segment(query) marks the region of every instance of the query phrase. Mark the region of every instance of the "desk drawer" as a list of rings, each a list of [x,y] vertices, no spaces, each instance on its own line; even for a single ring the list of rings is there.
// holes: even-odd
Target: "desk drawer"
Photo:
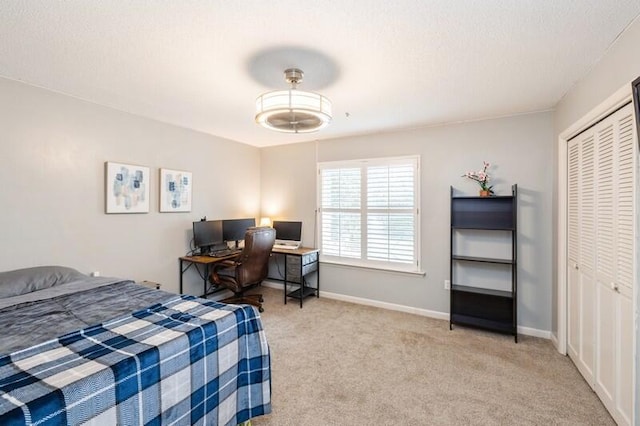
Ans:
[[[289,254],[285,255],[286,257],[287,264],[295,265],[306,265],[311,263],[318,262],[318,252],[314,252],[301,255],[295,255]]]
[[[286,264],[288,269],[294,267],[298,267],[298,269],[300,268],[301,264],[301,256],[291,255],[286,255]]]
[[[302,264],[305,265],[318,261],[318,252],[311,252],[313,253],[309,253],[302,256]]]
[[[309,255],[302,256],[287,255],[286,262],[287,268],[286,273],[286,277],[287,281],[295,283],[300,283],[300,279],[301,275],[305,276],[310,273],[317,271],[318,267],[317,257],[317,253],[312,253]],[[311,257],[312,254],[315,254],[316,261],[310,262],[305,264],[306,257]]]
[[[318,263],[316,262],[314,263],[313,263],[306,265],[303,266],[303,276],[305,276],[310,273],[314,272],[318,270]]]

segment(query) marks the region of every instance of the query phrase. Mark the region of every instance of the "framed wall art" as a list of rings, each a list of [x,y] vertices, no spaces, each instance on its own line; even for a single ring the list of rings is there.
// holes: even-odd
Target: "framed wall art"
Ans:
[[[167,169],[160,169],[160,212],[190,212],[192,204],[192,172]]]
[[[111,162],[105,162],[105,209],[106,213],[149,213],[149,168],[143,166]]]

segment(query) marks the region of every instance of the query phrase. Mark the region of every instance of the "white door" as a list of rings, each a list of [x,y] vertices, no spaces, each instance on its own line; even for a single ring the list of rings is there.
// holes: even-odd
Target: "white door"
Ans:
[[[597,281],[596,300],[596,351],[595,390],[618,424],[631,424],[633,409],[633,339],[632,290],[634,279],[634,250],[635,232],[634,197],[636,173],[636,132],[632,106],[628,105],[597,126],[596,133],[596,177],[596,277]]]
[[[568,192],[569,196],[568,205],[568,310],[568,353],[589,384],[593,387],[595,356],[595,273],[594,269],[595,257],[595,230],[594,207],[595,194],[594,183],[594,130],[591,130],[570,141],[568,149]]]
[[[633,404],[635,388],[633,365],[634,332],[632,296],[636,273],[635,246],[636,236],[635,193],[637,186],[637,137],[633,112],[633,106],[629,104],[568,143],[568,298],[568,353],[587,381],[594,389],[618,424],[634,424]]]
[[[617,330],[615,347],[617,351],[615,355],[616,375],[616,391],[614,417],[619,424],[632,424],[633,418],[634,376],[633,360],[634,346],[633,285],[636,274],[635,261],[636,257],[635,252],[636,215],[634,206],[635,200],[637,172],[637,135],[631,105],[622,112],[618,119],[617,158],[616,195],[617,197],[615,223],[617,231],[616,250],[616,273],[614,289],[616,293],[616,318],[615,329]]]
[[[615,219],[617,198],[614,191],[615,187],[616,171],[615,138],[614,125],[617,113],[596,127],[597,172],[596,187],[597,191],[596,212],[596,278],[597,282],[596,297],[596,353],[595,388],[596,392],[610,412],[614,406],[616,380],[615,367],[616,319],[616,293],[613,288],[615,284],[615,266],[617,262],[615,249],[616,239]]]
[[[574,139],[568,142],[568,263],[568,285],[567,292],[568,316],[567,343],[568,355],[578,364],[581,352],[580,347],[581,341],[580,336],[581,330],[580,326],[581,308],[580,298],[579,255],[579,245],[580,241],[579,224],[579,177],[580,173],[579,154],[580,145],[578,139]]]
[[[579,218],[580,247],[579,252],[579,270],[581,294],[580,300],[581,308],[580,326],[581,330],[580,338],[581,344],[580,363],[585,378],[592,383],[596,360],[595,347],[596,343],[595,322],[596,317],[595,313],[596,305],[595,301],[596,289],[595,254],[596,232],[596,223],[594,214],[596,195],[595,183],[596,179],[595,142],[595,134],[583,134],[580,141]]]

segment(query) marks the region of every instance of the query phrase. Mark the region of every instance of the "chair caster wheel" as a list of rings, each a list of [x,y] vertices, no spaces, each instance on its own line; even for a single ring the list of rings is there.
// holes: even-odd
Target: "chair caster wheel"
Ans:
[[[260,313],[264,312],[264,309],[261,307],[258,308],[258,309]]]
[[[259,300],[260,303],[263,303],[264,301],[263,297],[260,297]]]

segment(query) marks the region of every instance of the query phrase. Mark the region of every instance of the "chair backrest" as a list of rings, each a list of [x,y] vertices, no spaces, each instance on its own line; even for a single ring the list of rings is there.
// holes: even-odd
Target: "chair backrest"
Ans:
[[[236,280],[239,285],[243,287],[258,284],[264,280],[268,274],[268,267],[269,259],[275,240],[276,231],[272,228],[261,227],[259,228],[250,228],[246,231],[243,251],[237,260],[242,264],[236,270]]]

